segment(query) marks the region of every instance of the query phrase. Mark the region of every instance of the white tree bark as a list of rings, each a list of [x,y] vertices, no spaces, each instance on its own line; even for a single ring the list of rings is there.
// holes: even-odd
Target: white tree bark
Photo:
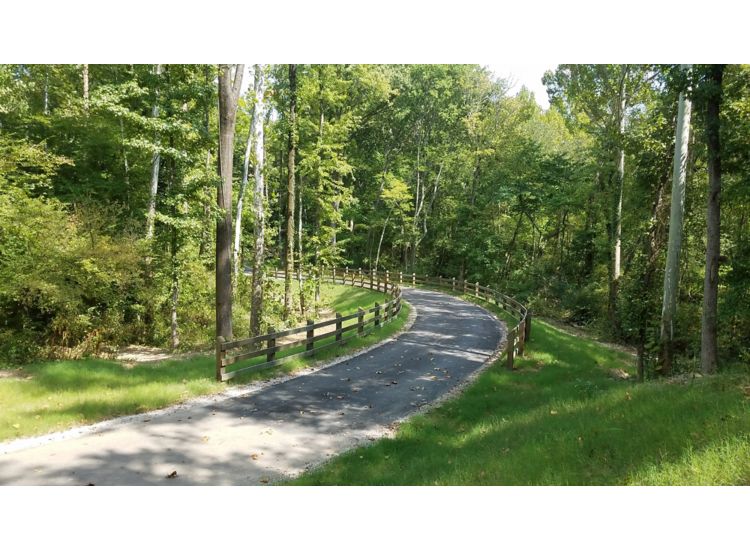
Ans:
[[[251,109],[251,124],[246,143],[241,184],[239,189],[236,215],[233,251],[234,285],[235,289],[237,284],[239,271],[239,254],[241,242],[242,224],[242,217],[246,190],[249,177],[249,168],[251,156],[253,152],[252,148],[254,133],[254,128],[256,124],[257,102],[257,88],[255,91],[253,105]],[[258,86],[256,80],[255,86]]]
[[[255,239],[252,282],[252,295],[250,325],[250,329],[253,336],[260,334],[260,321],[262,316],[263,298],[263,266],[265,251],[265,186],[263,171],[265,162],[264,135],[264,126],[266,106],[264,99],[266,86],[265,77],[262,65],[255,65],[255,81],[254,85],[255,97],[255,105],[251,128],[253,136],[254,164],[254,173],[255,185],[253,197],[254,227],[254,235]]]
[[[661,331],[661,341],[664,351],[662,367],[663,373],[668,373],[671,369],[671,345],[674,333],[673,324],[676,309],[679,275],[679,260],[682,240],[687,166],[691,111],[691,100],[681,91],[678,102],[678,111],[675,132],[675,139],[669,232],[667,257],[665,269]],[[682,70],[687,72],[691,66],[683,64]]]
[[[147,215],[147,224],[146,237],[149,241],[153,238],[154,228],[154,221],[156,209],[156,198],[158,190],[159,177],[160,157],[158,138],[156,138],[156,148],[152,156],[151,167],[151,179],[149,193],[149,201]],[[158,84],[156,90],[156,97],[152,109],[152,118],[157,119],[159,115],[158,94]],[[154,73],[158,78],[161,74],[162,64],[157,64],[154,69]]]

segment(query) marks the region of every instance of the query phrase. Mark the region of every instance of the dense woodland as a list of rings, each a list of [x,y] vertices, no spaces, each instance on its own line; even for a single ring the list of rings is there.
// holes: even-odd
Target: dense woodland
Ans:
[[[750,358],[750,65],[563,65],[543,76],[552,105],[544,112],[530,93],[508,94],[509,84],[475,65],[0,65],[0,357],[9,362],[104,353],[123,345],[136,343],[184,349],[210,347],[217,334],[241,336],[293,324],[315,315],[318,273],[336,265],[457,277],[491,285],[529,304],[534,313],[589,327],[610,339],[636,347],[643,377],[702,368],[707,372]],[[305,281],[277,280],[267,274],[294,265],[311,274]]]

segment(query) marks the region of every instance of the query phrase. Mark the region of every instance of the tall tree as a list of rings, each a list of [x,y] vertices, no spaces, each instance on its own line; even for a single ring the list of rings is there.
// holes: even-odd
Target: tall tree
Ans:
[[[672,369],[674,328],[674,318],[676,311],[679,276],[680,253],[682,244],[686,186],[686,174],[688,158],[688,150],[692,104],[683,89],[679,94],[678,105],[678,112],[675,127],[675,139],[673,165],[671,203],[667,259],[665,268],[660,339],[662,348],[661,353],[661,373],[666,375],[670,373]],[[682,69],[686,74],[690,69],[690,65],[683,65]]]
[[[296,76],[297,68],[295,64],[290,64],[288,68],[290,93],[289,114],[289,128],[287,174],[286,246],[285,273],[284,318],[288,319],[291,314],[292,300],[292,292],[291,288],[294,265],[294,224],[295,202],[295,158],[298,138],[296,116],[296,104],[297,98],[296,93]]]
[[[146,239],[152,239],[154,231],[154,222],[156,210],[156,201],[158,190],[161,156],[159,148],[158,135],[155,137],[154,150],[152,154],[151,165],[151,177],[149,191],[149,197],[147,217]],[[154,68],[154,73],[156,80],[154,101],[152,107],[152,118],[155,122],[159,116],[159,93],[158,84],[160,76],[162,72],[162,64],[157,64]]]
[[[263,308],[263,266],[265,255],[265,198],[266,192],[265,188],[264,171],[265,161],[264,126],[266,110],[265,105],[265,72],[262,65],[256,64],[254,70],[255,78],[254,82],[255,104],[251,126],[251,132],[253,136],[254,178],[255,182],[253,198],[254,228],[254,251],[252,281],[252,293],[250,323],[250,334],[254,336],[260,334],[260,324]]]
[[[232,176],[234,141],[236,114],[244,69],[244,65],[220,65],[218,82],[219,94],[219,162],[221,182],[217,189],[217,203],[221,217],[217,220],[216,237],[216,335],[230,340],[232,333],[232,280],[231,257],[232,221]]]
[[[724,65],[711,65],[708,72],[708,93],[706,109],[706,134],[708,150],[708,180],[709,184],[707,206],[707,237],[703,308],[701,328],[701,371],[706,374],[714,373],[718,366],[717,324],[718,296],[718,269],[720,250],[720,214],[721,168],[720,111],[722,96],[722,85]]]

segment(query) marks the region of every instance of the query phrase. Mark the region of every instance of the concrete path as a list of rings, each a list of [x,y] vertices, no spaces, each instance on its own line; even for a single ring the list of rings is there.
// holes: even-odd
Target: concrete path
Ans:
[[[441,293],[415,289],[404,289],[403,297],[417,309],[417,318],[411,329],[376,349],[307,375],[303,375],[244,396],[185,406],[158,416],[137,415],[131,421],[95,433],[0,455],[0,485],[238,485],[263,484],[302,472],[306,468],[354,446],[383,435],[392,424],[449,392],[482,366],[496,350],[502,335],[499,323],[482,308]]]

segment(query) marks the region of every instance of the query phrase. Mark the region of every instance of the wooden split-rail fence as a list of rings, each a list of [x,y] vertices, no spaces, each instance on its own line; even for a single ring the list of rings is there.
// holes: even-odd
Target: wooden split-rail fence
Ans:
[[[492,303],[518,317],[518,323],[508,331],[504,352],[509,370],[514,368],[514,357],[524,354],[525,343],[529,339],[531,330],[531,312],[522,304],[514,299],[486,286],[452,278],[426,276],[397,272],[333,267],[329,272],[320,275],[321,281],[361,287],[384,293],[386,301],[345,316],[336,313],[334,318],[316,322],[308,319],[305,325],[244,339],[227,341],[221,335],[216,342],[216,378],[220,381],[226,381],[243,372],[268,368],[298,357],[310,356],[320,349],[342,344],[354,338],[368,334],[396,317],[402,309],[402,285],[435,287],[470,296]],[[280,340],[304,333],[304,338],[282,343]],[[295,352],[277,358],[277,352],[296,348]],[[243,367],[227,369],[247,361],[253,363]],[[284,277],[284,271],[275,271],[271,276]],[[329,329],[322,332],[317,332],[321,329]]]

